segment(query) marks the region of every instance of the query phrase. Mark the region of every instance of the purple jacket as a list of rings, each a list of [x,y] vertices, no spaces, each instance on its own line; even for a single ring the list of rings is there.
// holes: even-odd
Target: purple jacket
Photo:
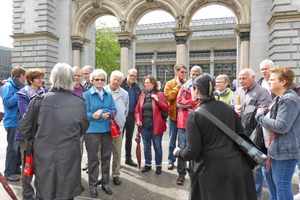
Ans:
[[[19,120],[22,119],[22,118],[26,111],[30,101],[37,95],[30,96],[28,92],[29,86],[27,86],[23,88],[18,92],[17,91],[18,103],[18,112]],[[22,140],[21,135],[20,137],[19,132],[17,129],[15,135],[15,140]],[[47,93],[49,91],[41,87],[41,88],[38,89],[43,91],[43,93]]]

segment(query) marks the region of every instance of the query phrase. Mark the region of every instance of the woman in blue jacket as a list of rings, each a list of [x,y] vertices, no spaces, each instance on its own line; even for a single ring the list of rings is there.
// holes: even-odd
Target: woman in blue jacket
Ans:
[[[96,69],[91,73],[90,77],[93,87],[89,91],[85,92],[83,96],[86,102],[87,108],[87,114],[90,125],[88,131],[86,132],[86,136],[88,159],[89,181],[90,193],[93,198],[95,198],[98,196],[97,187],[99,168],[99,161],[98,156],[99,146],[101,143],[101,154],[102,181],[101,179],[102,188],[107,194],[111,195],[112,191],[109,186],[109,178],[110,162],[112,146],[112,141],[110,125],[110,120],[111,112],[112,110],[116,116],[117,112],[116,107],[111,93],[104,89],[103,87],[107,78],[106,72],[101,69]]]

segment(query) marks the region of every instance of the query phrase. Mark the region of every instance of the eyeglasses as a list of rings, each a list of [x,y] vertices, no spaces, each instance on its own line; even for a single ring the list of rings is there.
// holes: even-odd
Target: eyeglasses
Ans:
[[[216,82],[216,84],[225,83],[223,82]]]
[[[128,75],[132,78],[136,78],[138,76],[132,75]]]
[[[39,81],[44,79],[44,77],[40,78],[34,78]]]
[[[143,84],[148,85],[146,84],[151,84],[151,82],[146,82]]]
[[[104,82],[106,80],[104,79],[94,79],[94,81],[100,82],[98,81]]]
[[[181,71],[182,74],[186,74],[186,71]]]

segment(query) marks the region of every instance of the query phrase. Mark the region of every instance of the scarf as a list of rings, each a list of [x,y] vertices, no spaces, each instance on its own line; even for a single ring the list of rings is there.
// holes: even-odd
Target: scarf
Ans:
[[[24,87],[23,85],[17,77],[12,77],[12,79],[16,85],[16,86],[20,88],[20,89]]]
[[[145,101],[147,102],[151,102],[152,100],[151,93],[152,95],[153,89],[149,90],[146,89],[146,97]]]

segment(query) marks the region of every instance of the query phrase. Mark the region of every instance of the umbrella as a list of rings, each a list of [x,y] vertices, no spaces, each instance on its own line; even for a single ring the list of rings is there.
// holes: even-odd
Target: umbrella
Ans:
[[[141,163],[141,150],[140,146],[141,138],[141,133],[140,133],[142,128],[140,127],[137,129],[139,130],[136,136],[135,140],[137,144],[136,149],[136,156],[138,163],[139,167],[139,171],[140,173]]]
[[[0,181],[4,188],[12,199],[14,200],[18,200],[17,199],[14,193],[10,187],[7,181],[4,177],[0,171]]]

